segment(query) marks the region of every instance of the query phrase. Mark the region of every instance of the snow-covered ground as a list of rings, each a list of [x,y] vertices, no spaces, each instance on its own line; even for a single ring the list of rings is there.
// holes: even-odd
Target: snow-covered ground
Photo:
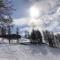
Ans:
[[[0,60],[60,60],[60,49],[58,48],[52,48],[45,44],[41,45],[29,45],[15,44],[0,44]]]

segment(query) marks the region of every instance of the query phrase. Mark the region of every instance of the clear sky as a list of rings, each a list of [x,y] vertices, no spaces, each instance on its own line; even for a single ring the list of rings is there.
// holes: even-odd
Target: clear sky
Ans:
[[[14,7],[16,10],[13,15],[14,18],[18,18],[27,17],[28,14],[27,9],[28,9],[30,5],[28,0],[14,0],[13,5],[14,3]]]
[[[13,14],[13,18],[14,22],[15,25],[20,27],[20,31],[24,31],[29,29],[29,31],[31,27],[32,29],[34,27],[36,29],[42,30],[46,29],[50,31],[54,31],[57,32],[55,31],[60,32],[60,0],[15,0],[13,1],[14,7],[16,10]]]

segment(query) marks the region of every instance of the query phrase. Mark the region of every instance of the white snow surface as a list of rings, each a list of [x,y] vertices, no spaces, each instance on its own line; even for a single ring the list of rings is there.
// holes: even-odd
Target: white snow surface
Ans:
[[[52,48],[45,44],[39,45],[33,45],[29,44],[29,45],[15,44],[0,44],[0,60],[60,60],[60,48]]]

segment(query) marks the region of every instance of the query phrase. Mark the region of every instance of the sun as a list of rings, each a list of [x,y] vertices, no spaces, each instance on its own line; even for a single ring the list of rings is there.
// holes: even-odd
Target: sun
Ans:
[[[29,11],[30,15],[30,17],[35,18],[39,16],[39,9],[37,7],[33,6],[32,6]]]

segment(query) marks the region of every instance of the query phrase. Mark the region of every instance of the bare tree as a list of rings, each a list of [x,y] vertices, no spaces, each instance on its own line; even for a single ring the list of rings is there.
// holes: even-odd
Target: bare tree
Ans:
[[[19,43],[18,34],[19,36],[19,27],[17,27],[16,30],[17,39],[17,43]]]
[[[10,26],[12,22],[11,13],[12,15],[12,10],[13,10],[11,2],[13,0],[8,1],[10,0],[0,0],[0,26],[4,28],[8,28],[9,30],[8,25],[10,28],[9,24]]]
[[[1,34],[4,35],[5,33],[5,36],[7,31],[8,35],[11,34],[11,27],[12,21],[13,21],[11,16],[13,9],[12,3],[11,5],[12,0],[0,0],[0,26]],[[9,38],[9,42],[10,44],[10,40]]]
[[[19,27],[17,27],[16,30],[16,35],[19,35]]]

